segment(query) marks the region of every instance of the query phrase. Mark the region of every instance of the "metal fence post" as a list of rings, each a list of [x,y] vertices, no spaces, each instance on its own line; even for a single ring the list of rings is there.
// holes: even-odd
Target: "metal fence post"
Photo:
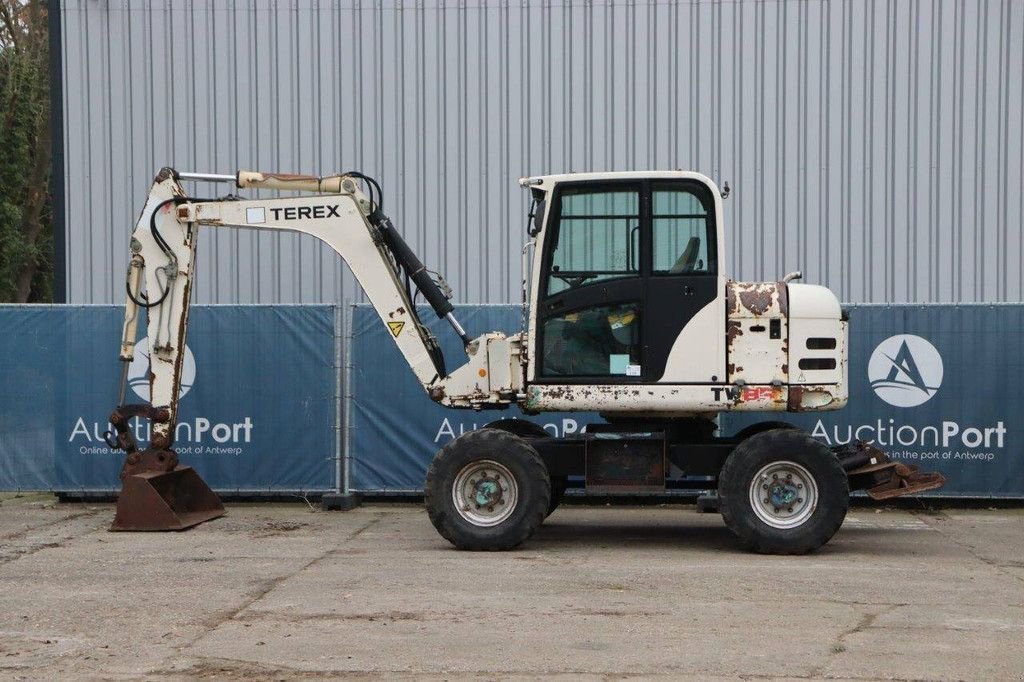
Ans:
[[[324,494],[321,501],[322,509],[348,511],[360,505],[361,496],[351,490],[350,480],[351,472],[351,393],[352,309],[352,304],[347,301],[342,305],[334,305],[335,386],[335,487],[333,492]]]

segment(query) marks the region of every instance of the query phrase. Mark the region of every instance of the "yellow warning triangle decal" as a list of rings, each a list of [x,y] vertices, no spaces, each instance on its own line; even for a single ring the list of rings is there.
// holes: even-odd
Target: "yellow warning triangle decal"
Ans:
[[[405,324],[405,321],[397,321],[393,322],[386,322],[393,335],[393,337],[397,338],[403,329]]]

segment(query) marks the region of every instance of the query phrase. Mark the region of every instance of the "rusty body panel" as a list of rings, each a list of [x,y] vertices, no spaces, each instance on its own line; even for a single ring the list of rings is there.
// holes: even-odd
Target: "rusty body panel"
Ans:
[[[780,385],[788,383],[788,321],[789,309],[786,284],[781,282],[737,282],[731,281],[727,284],[726,331],[727,382],[731,384],[773,384]]]
[[[841,399],[834,385],[790,385],[789,392],[787,410],[793,412],[824,410],[835,409],[842,406],[837,404]]]
[[[906,496],[913,496],[924,492],[941,488],[946,482],[945,476],[937,472],[923,472],[915,465],[905,465],[901,463],[891,462],[891,474],[888,480],[866,490],[867,494],[875,500],[879,501]]]
[[[753,385],[731,386],[720,384],[637,384],[603,385],[581,384],[531,384],[526,388],[525,399],[519,404],[528,413],[547,411],[573,411],[590,410],[611,414],[628,414],[647,417],[667,417],[710,416],[723,411],[763,411],[770,412],[787,411],[789,402],[789,386]]]

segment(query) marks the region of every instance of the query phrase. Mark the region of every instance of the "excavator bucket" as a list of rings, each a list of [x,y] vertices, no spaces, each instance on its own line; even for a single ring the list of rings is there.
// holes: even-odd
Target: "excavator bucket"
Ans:
[[[191,467],[179,466],[174,451],[149,450],[129,454],[121,475],[122,487],[118,500],[115,518],[110,531],[180,531],[224,515],[225,510],[219,498]]]
[[[943,474],[936,472],[921,472],[917,466],[903,464],[892,460],[884,452],[870,444],[856,441],[849,445],[834,449],[836,454],[847,473],[851,490],[865,490],[872,499],[879,501],[904,496],[909,496],[940,488],[945,484],[946,480]]]
[[[117,506],[115,518],[110,530],[117,531],[172,531],[183,530],[225,514],[225,510],[219,498],[191,467],[179,466],[169,472],[149,472],[130,475],[124,479]]]

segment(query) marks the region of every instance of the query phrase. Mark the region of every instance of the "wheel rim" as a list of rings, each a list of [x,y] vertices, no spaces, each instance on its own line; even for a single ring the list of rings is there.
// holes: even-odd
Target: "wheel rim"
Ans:
[[[809,471],[801,465],[790,461],[778,461],[765,466],[752,479],[749,493],[750,503],[755,514],[765,524],[778,529],[787,529],[796,527],[804,523],[815,511],[818,500],[818,490],[815,480]]]
[[[463,519],[476,526],[487,527],[498,525],[509,517],[515,509],[518,499],[518,486],[515,478],[506,466],[491,460],[478,460],[463,467],[455,478],[452,489],[452,498],[456,510]]]

